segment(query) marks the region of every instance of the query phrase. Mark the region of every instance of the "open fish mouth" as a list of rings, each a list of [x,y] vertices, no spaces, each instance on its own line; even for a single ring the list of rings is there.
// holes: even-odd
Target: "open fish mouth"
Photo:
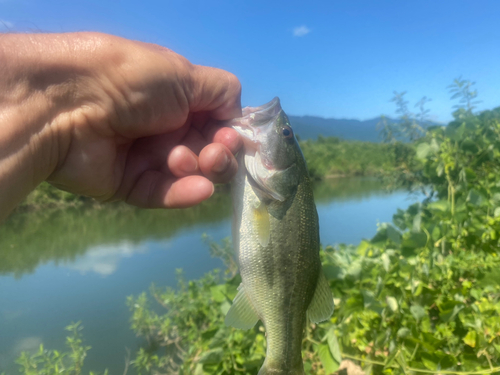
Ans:
[[[246,148],[255,149],[260,145],[267,135],[272,129],[274,123],[279,116],[282,110],[279,98],[276,97],[269,102],[259,107],[245,107],[243,110],[243,117],[239,118],[233,119],[230,124],[243,138]]]

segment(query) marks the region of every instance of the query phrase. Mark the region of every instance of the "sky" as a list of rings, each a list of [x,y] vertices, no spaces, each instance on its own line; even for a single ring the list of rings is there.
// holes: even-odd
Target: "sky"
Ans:
[[[500,28],[498,24],[500,0],[354,0],[332,1],[165,0],[159,1],[81,0],[0,0],[0,30],[19,32],[55,32],[98,31],[136,40],[160,44],[182,54],[193,63],[221,68],[235,73],[242,83],[242,104],[254,106],[264,104],[276,96],[280,97],[285,112],[292,115],[313,115],[331,118],[368,119],[382,115],[395,116],[395,106],[390,100],[395,92],[405,91],[411,110],[416,112],[415,103],[424,96],[433,99],[427,104],[432,120],[445,123],[452,119],[453,104],[447,86],[459,77],[473,81],[481,101],[476,110],[491,109],[500,105]]]

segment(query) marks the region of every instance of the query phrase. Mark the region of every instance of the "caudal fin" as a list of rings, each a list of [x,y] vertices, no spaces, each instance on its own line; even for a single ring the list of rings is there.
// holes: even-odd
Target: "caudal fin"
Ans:
[[[301,363],[300,367],[294,368],[278,368],[270,366],[264,362],[264,363],[259,372],[258,375],[305,375],[304,369],[302,364]]]

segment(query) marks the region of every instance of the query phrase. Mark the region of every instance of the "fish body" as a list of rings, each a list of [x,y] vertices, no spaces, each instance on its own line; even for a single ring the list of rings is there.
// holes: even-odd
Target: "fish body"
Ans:
[[[232,120],[232,126],[244,137],[245,149],[238,156],[239,169],[232,186],[233,206],[233,241],[238,259],[242,281],[232,306],[226,317],[226,324],[237,328],[248,329],[254,326],[260,318],[266,328],[267,346],[266,359],[258,374],[295,375],[304,374],[301,352],[303,333],[308,315],[314,323],[328,319],[333,311],[333,299],[328,283],[323,274],[319,254],[319,223],[306,164],[287,117],[280,107],[279,99],[275,99],[262,107],[244,109],[243,118]]]

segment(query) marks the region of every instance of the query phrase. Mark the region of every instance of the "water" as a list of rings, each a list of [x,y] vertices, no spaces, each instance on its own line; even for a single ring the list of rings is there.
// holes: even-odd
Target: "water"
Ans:
[[[64,349],[65,332],[63,328],[72,322],[83,321],[85,343],[92,346],[84,368],[102,372],[107,367],[111,373],[123,373],[126,347],[133,353],[138,347],[139,342],[129,327],[130,314],[125,304],[126,297],[147,290],[152,283],[161,286],[176,286],[175,269],[182,268],[187,279],[194,279],[213,269],[222,267],[222,261],[210,257],[207,245],[200,239],[204,232],[217,241],[230,235],[231,205],[227,194],[221,194],[212,198],[208,203],[189,210],[140,210],[119,205],[89,210],[72,209],[16,215],[0,228],[0,373],[15,374],[18,370],[13,361],[22,350],[35,351],[42,341],[46,348]],[[320,220],[320,236],[323,244],[356,243],[375,234],[378,222],[390,221],[397,208],[406,208],[412,201],[405,192],[387,193],[377,180],[354,178],[330,180],[317,186],[315,192]]]

